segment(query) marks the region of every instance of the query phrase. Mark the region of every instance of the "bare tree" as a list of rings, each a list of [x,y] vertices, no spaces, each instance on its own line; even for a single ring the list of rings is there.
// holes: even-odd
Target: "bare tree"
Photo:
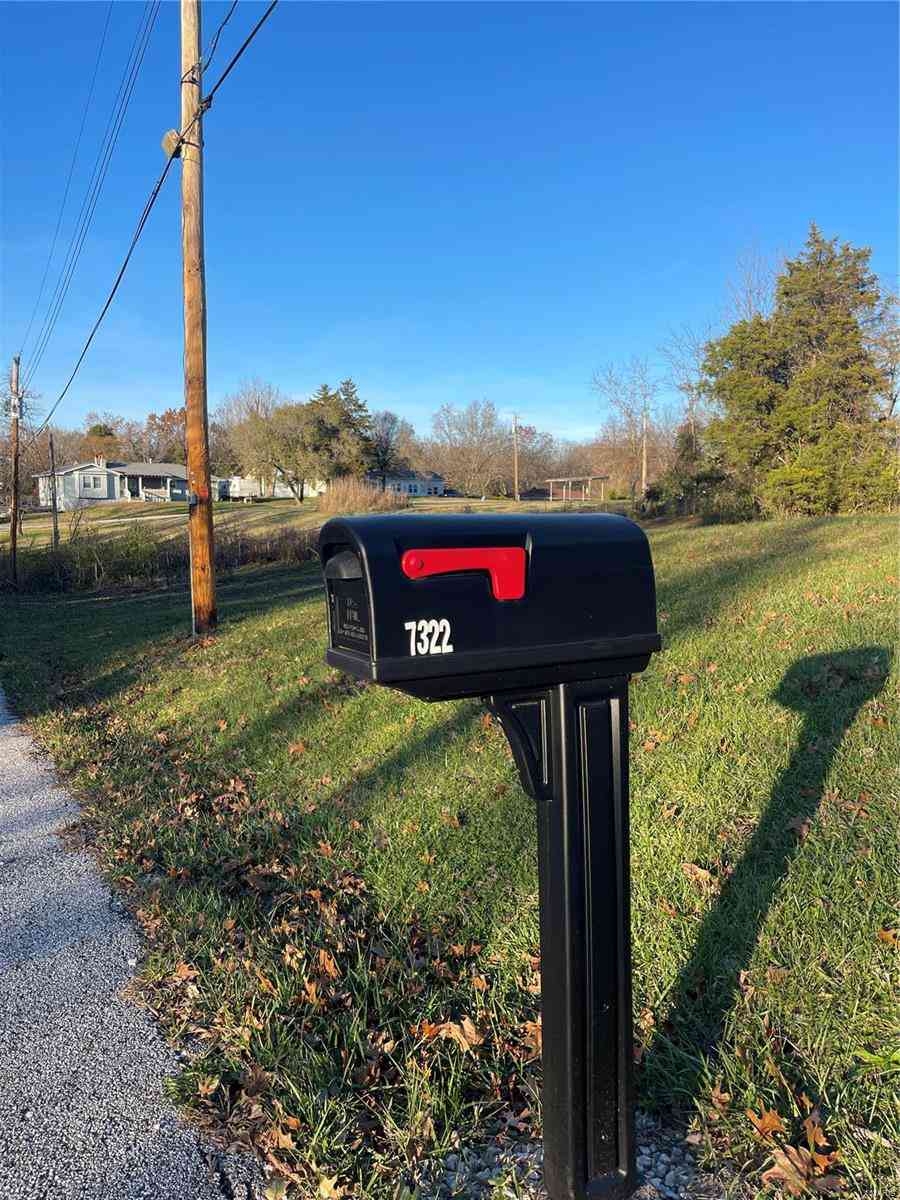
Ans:
[[[413,427],[396,414],[388,410],[373,413],[371,421],[371,446],[370,453],[372,470],[380,476],[382,490],[386,489],[386,479],[388,475],[409,466],[410,462],[406,452],[415,438]]]
[[[423,449],[429,461],[452,486],[469,495],[484,495],[501,485],[508,472],[511,455],[511,431],[500,420],[493,404],[487,400],[473,402],[463,409],[448,405],[443,405],[433,417],[433,435],[424,444]]]
[[[879,391],[883,414],[888,421],[893,418],[900,396],[900,323],[898,317],[900,302],[896,294],[882,288],[881,301],[870,318],[864,322],[864,330],[867,346],[882,376],[883,383]]]
[[[243,472],[258,479],[261,488],[271,488],[276,477],[267,442],[266,432],[274,410],[287,402],[287,398],[275,387],[258,379],[252,379],[241,384],[238,391],[227,396],[213,414],[211,425],[216,430],[217,456],[237,464]]]
[[[738,253],[734,270],[727,283],[728,300],[726,316],[732,321],[749,321],[758,316],[766,318],[770,316],[774,307],[776,280],[784,265],[785,257],[783,253],[765,253],[755,244]]]
[[[616,447],[619,469],[626,473],[629,491],[632,496],[645,494],[649,480],[649,446],[653,409],[658,391],[658,385],[646,360],[632,357],[626,365],[609,364],[594,374],[593,387],[606,403],[609,413],[604,429],[607,441]]]
[[[683,419],[690,432],[693,449],[696,454],[698,442],[698,428],[704,423],[705,413],[703,381],[703,370],[707,344],[715,334],[712,326],[707,324],[701,332],[685,324],[670,332],[668,339],[661,345],[660,351],[668,366],[668,381],[681,395],[683,402]]]

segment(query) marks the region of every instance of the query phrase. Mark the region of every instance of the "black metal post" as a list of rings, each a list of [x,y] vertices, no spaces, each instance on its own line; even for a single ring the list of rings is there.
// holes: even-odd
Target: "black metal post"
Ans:
[[[636,1188],[631,993],[628,791],[628,678],[618,677],[486,698],[508,736],[525,787],[537,800],[542,974],[544,1182],[552,1200],[623,1200]]]

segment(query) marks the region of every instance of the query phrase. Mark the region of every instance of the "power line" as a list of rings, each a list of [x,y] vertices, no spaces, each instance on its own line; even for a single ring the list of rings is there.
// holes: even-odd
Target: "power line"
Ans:
[[[211,90],[203,101],[203,108],[209,107],[216,93],[230,73],[271,13],[277,5],[280,0],[272,0],[268,7],[230,61]]]
[[[85,243],[138,76],[160,6],[159,0],[147,0],[142,18],[119,87],[116,99],[97,156],[89,183],[55,292],[30,363],[26,384],[33,378],[57,322]]]
[[[114,0],[109,0],[106,17],[77,136],[65,184],[50,250],[44,269],[35,303],[24,335],[20,347],[20,356],[30,335],[33,324],[43,293],[50,267],[55,251],[68,196],[85,126],[87,116],[93,97],[98,71],[106,41]]]
[[[232,0],[229,10],[219,25],[211,40],[210,46],[200,64],[203,72],[209,69],[223,31],[237,7],[238,0]],[[193,64],[182,77],[181,84],[185,83],[199,64]]]
[[[56,325],[85,243],[144,57],[160,6],[160,0],[146,0],[144,12],[125,67],[114,104],[94,165],[88,186],[58,281],[34,349],[25,382],[27,387],[33,377]]]
[[[269,6],[224,70],[207,96],[201,101],[196,115],[183,130],[179,132],[162,171],[155,184],[145,204],[123,261],[104,304],[89,333],[71,373],[62,390],[41,424],[33,433],[30,445],[34,443],[46,427],[67,393],[108,310],[123,278],[131,257],[180,147],[204,112],[208,109],[214,96],[278,3],[278,0],[272,0]]]
[[[232,0],[231,6],[219,26],[211,41],[211,45],[206,55],[203,70],[208,70],[211,64],[217,48],[219,40],[225,27],[233,14],[237,6],[238,0]]]

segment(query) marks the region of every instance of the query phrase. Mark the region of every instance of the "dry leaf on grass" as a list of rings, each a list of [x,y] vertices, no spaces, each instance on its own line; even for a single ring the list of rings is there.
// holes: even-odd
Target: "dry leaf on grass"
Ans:
[[[775,1132],[784,1133],[784,1126],[779,1115],[775,1110],[767,1109],[763,1104],[759,1116],[751,1109],[746,1109],[746,1114],[754,1126],[759,1137],[771,1137]]]
[[[325,948],[320,948],[318,955],[319,966],[323,974],[332,979],[336,979],[339,974],[339,970],[332,955]]]
[[[719,890],[720,882],[710,871],[694,863],[681,863],[682,870],[686,877],[702,891],[707,893]]]
[[[526,1021],[521,1027],[524,1037],[524,1042],[526,1047],[529,1052],[529,1057],[534,1058],[540,1057],[542,1053],[542,1027],[540,1016],[537,1021]]]
[[[346,1195],[346,1188],[338,1183],[339,1176],[328,1177],[324,1175],[320,1177],[319,1184],[318,1193],[321,1200],[339,1200]]]

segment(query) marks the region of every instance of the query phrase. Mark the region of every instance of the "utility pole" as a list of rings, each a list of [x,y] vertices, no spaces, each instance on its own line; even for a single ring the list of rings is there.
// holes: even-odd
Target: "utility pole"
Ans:
[[[647,488],[647,447],[648,417],[646,401],[642,410],[642,450],[641,473],[641,495],[642,499],[646,496]]]
[[[50,490],[51,494],[52,520],[52,548],[55,553],[59,547],[59,536],[57,490],[55,463],[55,454],[52,430],[49,435]]]
[[[181,131],[188,130],[180,147],[182,174],[182,236],[184,327],[184,373],[188,480],[191,595],[194,637],[202,637],[214,629],[217,623],[212,508],[207,416],[206,339],[206,305],[203,236],[202,83],[201,23],[199,0],[181,0]]]
[[[10,379],[11,452],[12,460],[12,484],[10,518],[10,567],[13,589],[18,587],[17,566],[17,549],[19,510],[18,496],[19,492],[19,432],[20,410],[19,375],[20,360],[18,355],[13,358]]]
[[[517,416],[514,412],[512,422],[513,444],[513,460],[514,482],[514,497],[516,502],[520,500],[519,491],[518,452],[518,433]]]

